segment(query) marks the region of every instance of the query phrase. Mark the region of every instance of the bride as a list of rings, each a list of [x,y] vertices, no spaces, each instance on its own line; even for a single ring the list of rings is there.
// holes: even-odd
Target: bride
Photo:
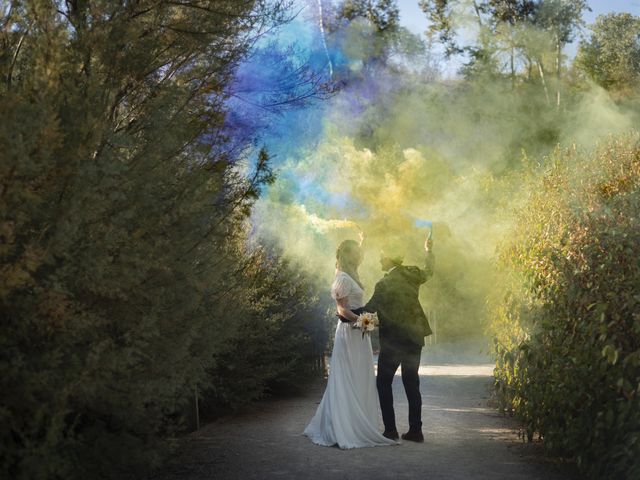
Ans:
[[[379,404],[376,389],[370,335],[363,335],[359,329],[353,329],[350,322],[357,321],[357,315],[352,311],[362,308],[364,291],[357,269],[362,260],[360,245],[355,240],[345,240],[339,246],[336,253],[337,263],[336,275],[331,288],[331,295],[336,300],[338,314],[349,322],[338,321],[330,364],[330,373],[326,389],[315,415],[303,433],[315,443],[327,446],[336,445],[343,449],[398,444],[395,440],[387,438],[378,431],[378,410]]]

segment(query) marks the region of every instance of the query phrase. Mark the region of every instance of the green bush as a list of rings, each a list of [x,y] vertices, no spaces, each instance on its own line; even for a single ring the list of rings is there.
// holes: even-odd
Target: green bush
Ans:
[[[316,303],[291,283],[273,284],[270,309],[250,303],[255,296],[247,279],[271,274],[272,262],[248,252],[245,221],[262,186],[272,180],[266,153],[261,151],[252,178],[238,174],[237,162],[248,161],[224,150],[224,93],[234,69],[261,28],[279,22],[279,2],[201,2],[135,1],[55,2],[34,0],[14,3],[1,11],[3,27],[0,37],[0,320],[0,477],[13,479],[140,478],[149,467],[158,464],[167,450],[166,439],[183,429],[182,415],[197,385],[205,389],[230,381],[235,389],[226,401],[242,396],[238,384],[254,399],[269,383],[297,375],[296,355],[310,347],[302,324],[289,328],[292,319]],[[289,353],[266,358],[272,364],[250,377],[224,377],[217,372],[225,358],[246,356],[249,350],[261,347],[266,338],[271,352],[287,348]],[[287,315],[278,320],[272,312],[287,307]]]
[[[309,380],[323,373],[313,369],[314,361],[324,355],[329,338],[329,325],[334,319],[327,319],[326,302],[321,302],[316,293],[321,290],[308,275],[302,273],[302,269],[265,250],[256,250],[252,256],[244,278],[245,287],[239,297],[234,297],[235,309],[226,316],[234,325],[233,333],[214,355],[212,364],[207,370],[212,381],[204,392],[203,411],[213,416],[221,411],[236,410],[254,400],[273,393],[296,391]]]
[[[557,150],[545,164],[543,175],[533,174],[523,183],[530,192],[529,200],[517,211],[515,228],[500,248],[500,264],[507,286],[506,293],[495,307],[492,324],[497,362],[495,373],[497,393],[503,407],[513,411],[523,422],[529,439],[539,433],[550,452],[576,459],[580,467],[592,478],[640,478],[640,146],[638,134],[612,139],[591,154],[571,150]]]

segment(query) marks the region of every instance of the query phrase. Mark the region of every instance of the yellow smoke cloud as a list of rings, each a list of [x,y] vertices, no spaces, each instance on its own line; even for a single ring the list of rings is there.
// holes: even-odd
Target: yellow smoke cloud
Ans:
[[[328,289],[334,274],[336,245],[346,238],[357,239],[359,226],[365,233],[364,249],[365,259],[359,270],[369,296],[382,273],[378,261],[378,253],[383,246],[391,244],[401,245],[405,253],[405,264],[421,264],[424,258],[423,244],[427,230],[416,226],[415,219],[432,219],[437,274],[421,291],[423,305],[438,312],[442,327],[453,336],[477,336],[482,334],[487,297],[497,288],[494,278],[493,264],[496,247],[510,226],[512,210],[529,195],[522,183],[522,164],[531,161],[512,145],[528,141],[533,151],[543,151],[542,142],[528,136],[528,116],[518,117],[511,98],[491,85],[483,85],[482,96],[471,89],[466,98],[440,104],[434,103],[426,92],[413,92],[398,99],[369,140],[375,147],[346,135],[329,121],[318,144],[279,165],[280,170],[313,186],[313,192],[293,195],[290,180],[284,179],[276,183],[256,205],[255,221],[259,235],[278,244],[286,253],[319,279]],[[577,139],[591,142],[609,132],[627,128],[631,120],[599,89],[584,97],[562,130],[560,140],[567,144]],[[597,118],[611,120],[611,125],[606,125]],[[512,117],[500,116],[507,111]]]
[[[345,229],[349,229],[353,228],[358,229],[360,228],[357,223],[345,219],[341,220],[335,219],[324,219],[313,213],[307,212],[305,205],[301,204],[302,205],[293,205],[293,209],[298,211],[300,215],[305,218],[307,223],[313,227],[318,233],[324,234],[332,230]]]

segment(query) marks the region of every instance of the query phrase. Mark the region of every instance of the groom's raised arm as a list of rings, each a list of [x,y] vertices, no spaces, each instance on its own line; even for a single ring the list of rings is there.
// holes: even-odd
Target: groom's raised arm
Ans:
[[[433,276],[435,263],[435,256],[431,250],[427,250],[426,255],[425,264],[423,269],[420,269],[421,277],[421,284],[426,282],[427,280]]]

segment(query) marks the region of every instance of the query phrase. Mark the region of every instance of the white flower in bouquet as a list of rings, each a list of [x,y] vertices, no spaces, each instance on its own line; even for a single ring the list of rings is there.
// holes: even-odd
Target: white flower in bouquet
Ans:
[[[358,316],[357,320],[354,325],[354,328],[359,328],[362,332],[364,338],[364,334],[374,330],[377,325],[378,327],[378,318],[377,313],[364,312]]]

